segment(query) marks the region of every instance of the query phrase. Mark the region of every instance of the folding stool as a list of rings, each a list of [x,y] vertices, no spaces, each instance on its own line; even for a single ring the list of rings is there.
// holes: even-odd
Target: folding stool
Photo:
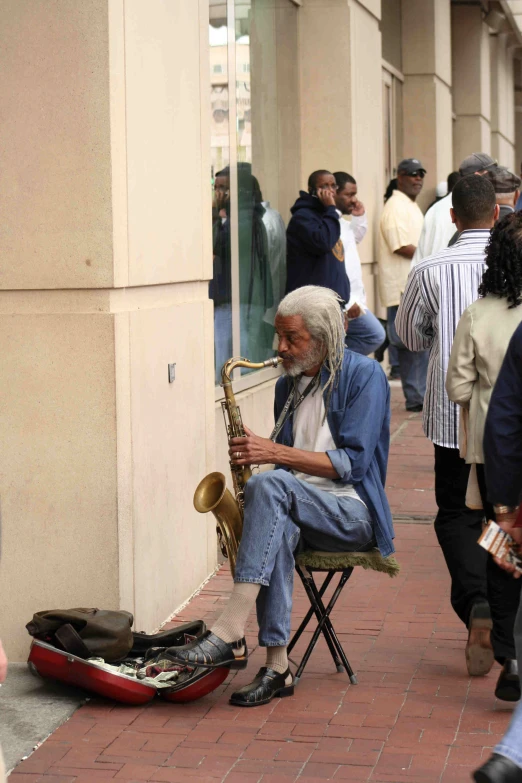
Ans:
[[[345,670],[352,684],[357,684],[357,678],[352,669],[330,618],[331,613],[341,592],[352,573],[354,568],[359,566],[363,568],[386,573],[392,578],[399,573],[400,566],[394,557],[384,558],[377,548],[366,552],[333,553],[316,551],[305,551],[297,555],[295,566],[310,602],[310,608],[288,645],[288,653],[290,654],[314,614],[318,623],[306,650],[299,664],[290,659],[297,668],[294,678],[294,684],[298,683],[321,633],[323,634],[338,672]],[[336,573],[340,573],[339,581],[327,605],[324,605],[323,596]],[[319,587],[314,580],[313,572],[326,572],[326,577]]]

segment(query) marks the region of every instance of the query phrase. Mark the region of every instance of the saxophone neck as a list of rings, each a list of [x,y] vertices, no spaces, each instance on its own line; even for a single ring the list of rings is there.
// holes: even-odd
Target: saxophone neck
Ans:
[[[237,357],[229,359],[224,365],[221,372],[222,384],[226,395],[227,387],[231,387],[232,379],[232,372],[238,367],[243,367],[251,369],[260,369],[266,367],[277,367],[283,360],[279,357],[273,357],[267,360],[260,362],[252,362],[242,357]]]

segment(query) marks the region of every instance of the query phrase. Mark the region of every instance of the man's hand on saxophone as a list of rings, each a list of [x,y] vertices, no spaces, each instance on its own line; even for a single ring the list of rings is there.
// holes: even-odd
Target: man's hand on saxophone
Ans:
[[[333,466],[331,460],[325,452],[314,452],[295,448],[272,442],[270,439],[258,437],[243,424],[246,433],[246,437],[232,438],[229,442],[229,452],[231,463],[239,466],[248,465],[274,464],[287,466],[295,471],[322,478],[338,479],[339,475]]]
[[[251,465],[271,464],[275,462],[277,448],[277,444],[273,443],[270,439],[261,437],[252,432],[249,428],[243,425],[246,433],[245,437],[232,438],[229,442],[229,454],[231,463],[238,466]]]

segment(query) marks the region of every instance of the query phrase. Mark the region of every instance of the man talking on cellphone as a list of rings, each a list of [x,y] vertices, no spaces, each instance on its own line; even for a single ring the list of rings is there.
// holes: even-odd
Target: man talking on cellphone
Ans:
[[[291,210],[292,216],[287,228],[287,270],[286,293],[306,285],[315,285],[329,288],[335,291],[346,304],[350,298],[350,285],[346,271],[343,244],[341,240],[340,223],[336,206],[337,183],[333,174],[325,169],[312,172],[308,180],[308,192],[300,191],[299,196]]]

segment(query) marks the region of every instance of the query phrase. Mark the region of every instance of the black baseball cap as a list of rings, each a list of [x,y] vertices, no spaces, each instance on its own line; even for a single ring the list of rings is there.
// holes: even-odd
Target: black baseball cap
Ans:
[[[414,158],[409,159],[405,159],[400,162],[397,169],[398,173],[402,172],[410,175],[417,171],[421,171],[426,175],[426,171],[419,160]]]
[[[460,164],[459,171],[462,177],[482,171],[487,170],[497,165],[497,161],[487,154],[483,153],[473,153],[464,159]]]

